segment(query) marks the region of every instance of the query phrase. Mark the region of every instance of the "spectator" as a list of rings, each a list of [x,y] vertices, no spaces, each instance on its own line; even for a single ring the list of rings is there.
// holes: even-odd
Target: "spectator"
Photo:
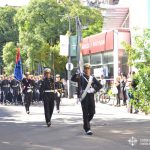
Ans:
[[[117,102],[116,106],[119,107],[120,107],[120,97],[121,89],[121,85],[120,81],[121,79],[119,75],[116,79],[115,84],[116,87],[118,91],[116,95]]]

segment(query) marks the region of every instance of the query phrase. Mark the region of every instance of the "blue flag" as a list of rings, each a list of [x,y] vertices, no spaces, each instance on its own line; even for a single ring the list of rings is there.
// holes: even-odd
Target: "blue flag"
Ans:
[[[22,80],[23,76],[22,71],[22,66],[20,54],[20,48],[17,49],[16,62],[14,70],[14,76],[16,80]]]

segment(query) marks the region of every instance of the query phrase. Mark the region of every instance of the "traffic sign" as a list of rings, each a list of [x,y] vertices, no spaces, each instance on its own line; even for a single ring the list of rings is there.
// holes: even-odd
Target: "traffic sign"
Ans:
[[[72,63],[67,63],[66,65],[66,69],[70,71],[73,70],[73,66],[74,67]]]

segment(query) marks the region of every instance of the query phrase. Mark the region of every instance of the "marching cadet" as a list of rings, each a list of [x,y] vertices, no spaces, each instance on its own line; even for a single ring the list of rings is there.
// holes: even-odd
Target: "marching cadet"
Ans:
[[[56,74],[56,78],[55,87],[55,97],[56,103],[56,107],[58,114],[60,111],[60,105],[61,97],[64,91],[64,87],[63,84],[60,79],[60,75],[58,74]]]
[[[12,90],[12,101],[16,106],[18,103],[18,98],[20,91],[20,82],[14,78],[10,81],[10,86]]]
[[[8,100],[8,95],[10,88],[10,84],[8,79],[5,75],[4,77],[1,84],[2,96],[3,104],[6,104],[6,100]]]
[[[94,93],[100,90],[102,87],[98,80],[95,77],[91,76],[91,67],[88,63],[84,65],[84,70],[83,74],[78,74],[78,73],[72,76],[71,80],[75,82],[78,82],[78,87],[80,87],[81,96],[79,95],[81,103],[83,115],[83,127],[87,135],[91,135],[94,133],[91,131],[90,122],[93,118],[95,113],[95,108]]]
[[[51,76],[51,69],[47,68],[45,68],[44,71],[44,78],[41,83],[40,92],[43,98],[44,104],[45,118],[47,126],[48,127],[52,126],[51,125],[51,118],[53,113],[54,107],[54,95],[55,97],[54,92],[54,80]]]
[[[29,108],[32,101],[33,91],[34,84],[32,80],[31,81],[29,72],[26,72],[25,77],[24,79],[23,77],[22,84],[22,91],[24,95],[24,101],[26,113],[29,114],[30,112]]]

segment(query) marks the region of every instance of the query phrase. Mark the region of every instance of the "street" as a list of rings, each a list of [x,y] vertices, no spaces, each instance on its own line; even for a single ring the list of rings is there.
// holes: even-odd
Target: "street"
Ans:
[[[27,115],[23,106],[6,106],[0,105],[0,150],[117,150],[150,150],[150,124],[149,126],[150,117],[149,115],[139,114],[128,114],[125,106],[120,107],[116,107],[106,104],[96,103],[96,114],[92,122],[92,130],[94,133],[91,137],[84,134],[82,127],[82,113],[81,108],[79,102],[77,105],[76,100],[72,99],[63,99],[61,105],[60,114],[57,113],[55,108],[52,120],[52,126],[48,129],[45,123],[44,113],[42,104],[32,105],[30,109],[31,113]]]

